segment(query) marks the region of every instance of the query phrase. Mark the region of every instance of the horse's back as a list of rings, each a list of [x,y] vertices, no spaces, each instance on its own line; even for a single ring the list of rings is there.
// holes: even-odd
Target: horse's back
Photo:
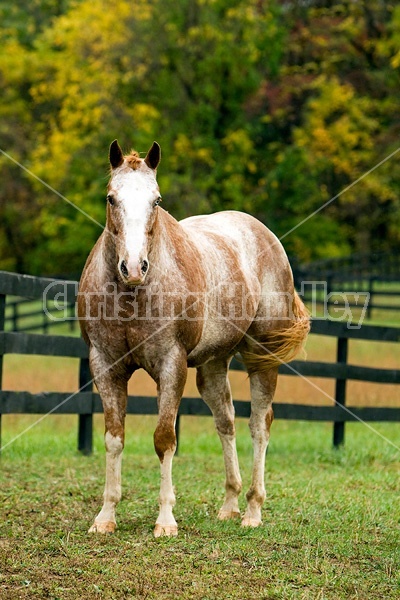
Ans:
[[[292,276],[286,254],[278,238],[262,223],[250,215],[237,211],[224,211],[213,214],[193,216],[179,222],[202,253],[204,261],[209,264],[209,268],[217,268],[222,278],[228,274],[228,279],[241,273],[245,279],[256,277],[263,288],[266,284],[266,278],[273,287],[284,288],[292,286]],[[272,278],[276,281],[272,285]]]

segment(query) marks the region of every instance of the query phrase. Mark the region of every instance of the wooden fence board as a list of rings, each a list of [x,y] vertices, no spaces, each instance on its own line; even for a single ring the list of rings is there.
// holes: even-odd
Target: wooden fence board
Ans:
[[[1,293],[6,295],[19,296],[34,299],[43,299],[43,295],[46,291],[46,297],[52,300],[61,294],[60,298],[62,297],[65,302],[74,302],[78,290],[76,281],[71,281],[57,280],[1,271],[0,274],[0,285]]]
[[[0,354],[17,354],[40,355],[59,356],[81,358],[86,358],[88,355],[88,348],[82,338],[70,336],[63,336],[36,334],[16,332],[0,332]]]
[[[344,379],[389,384],[400,384],[400,370],[394,369],[381,369],[354,365],[350,365],[346,363],[328,363],[313,361],[303,361],[296,360],[283,364],[278,368],[281,375],[287,375],[291,376],[298,375],[305,377],[313,377],[335,379]],[[246,371],[244,364],[239,359],[233,358],[231,365],[231,370],[241,370]]]
[[[354,380],[387,384],[400,384],[400,370],[394,369],[381,369],[348,364],[346,363],[328,363],[309,361],[293,361],[290,363],[282,365],[279,369],[279,373],[283,375],[300,375],[306,377],[312,377]]]
[[[85,392],[78,392],[74,394],[52,392],[35,394],[28,392],[0,391],[0,414],[79,414],[102,413],[102,406],[100,397],[97,393]],[[338,421],[354,422],[360,419],[364,421],[400,421],[400,408],[374,407],[342,407],[338,405],[329,406],[275,403],[274,408],[275,418],[280,419],[333,422]],[[157,397],[138,396],[128,396],[127,413],[137,415],[158,415]],[[181,403],[179,411],[179,415],[210,416],[211,412],[201,398],[183,397]],[[234,400],[236,417],[250,417],[251,403],[247,400]]]
[[[317,319],[312,319],[311,328],[311,333],[315,334],[331,336],[342,338],[347,338],[373,341],[400,342],[400,327],[389,327],[369,325],[363,325],[359,328],[349,328],[347,322],[337,322],[329,320]]]
[[[16,274],[0,272],[0,414],[26,413],[39,414],[79,414],[78,448],[88,454],[92,448],[92,430],[93,414],[103,412],[99,395],[93,392],[88,360],[88,348],[80,337],[4,332],[4,309],[6,294],[20,297],[41,298],[47,289],[49,299],[73,303],[77,290],[77,281],[59,281]],[[348,379],[383,383],[400,384],[400,369],[380,369],[347,364],[347,355],[339,352],[335,363],[325,363],[314,361],[293,361],[280,367],[280,374],[330,378],[336,380],[336,401],[330,406],[303,405],[279,403],[274,405],[275,418],[314,421],[331,421],[344,432],[344,423],[351,421],[400,421],[400,408],[376,407],[345,407],[345,384]],[[10,353],[19,354],[74,357],[80,359],[79,380],[80,391],[75,393],[63,393],[53,392],[34,394],[29,392],[1,391],[1,369],[3,356]],[[400,328],[365,325],[359,328],[345,322],[314,319],[311,325],[311,334],[334,336],[338,343],[338,349],[346,347],[349,339],[394,342],[400,342]],[[156,397],[130,396],[126,407],[129,414],[158,414]],[[211,415],[210,410],[200,398],[182,398],[179,415]],[[234,400],[235,409],[237,417],[249,417],[251,406],[250,401]],[[239,356],[232,360],[231,368],[235,370],[245,370]]]
[[[95,404],[92,392],[61,393],[59,392],[44,392],[36,394],[25,391],[0,391],[0,413],[5,414],[45,414],[49,413],[54,414],[85,414],[95,412]],[[101,404],[97,407],[101,410]]]

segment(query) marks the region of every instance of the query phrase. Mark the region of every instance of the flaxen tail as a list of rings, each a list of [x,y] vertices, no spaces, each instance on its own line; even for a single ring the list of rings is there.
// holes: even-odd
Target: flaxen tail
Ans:
[[[277,330],[272,330],[261,337],[257,337],[253,346],[254,352],[245,350],[241,353],[249,374],[262,371],[267,371],[293,359],[302,349],[310,329],[310,323],[309,314],[306,308],[296,292],[295,291],[292,307],[292,320],[289,327]]]

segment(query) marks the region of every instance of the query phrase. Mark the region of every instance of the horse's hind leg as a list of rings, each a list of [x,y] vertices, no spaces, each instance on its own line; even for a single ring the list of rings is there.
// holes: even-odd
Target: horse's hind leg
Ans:
[[[228,365],[228,360],[211,361],[197,369],[197,384],[200,394],[211,410],[215,421],[216,428],[222,443],[226,475],[226,493],[225,500],[217,516],[222,520],[232,518],[240,517],[238,498],[242,488],[236,446],[234,418],[234,410],[229,382],[227,377]]]
[[[250,375],[251,397],[251,415],[249,425],[253,443],[253,461],[252,482],[249,490],[246,495],[247,501],[247,508],[242,521],[242,526],[248,526],[255,527],[261,525],[261,509],[266,496],[264,478],[266,451],[269,443],[270,429],[273,418],[272,402],[277,382],[277,369],[275,368],[265,372],[257,372]]]

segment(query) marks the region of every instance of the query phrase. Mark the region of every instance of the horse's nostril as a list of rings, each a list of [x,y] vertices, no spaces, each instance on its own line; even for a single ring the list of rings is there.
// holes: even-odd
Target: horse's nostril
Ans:
[[[149,266],[147,261],[145,260],[143,260],[141,264],[141,270],[142,274],[145,274],[147,271]]]
[[[129,274],[125,261],[121,261],[120,268],[121,274],[125,277],[127,278]]]

